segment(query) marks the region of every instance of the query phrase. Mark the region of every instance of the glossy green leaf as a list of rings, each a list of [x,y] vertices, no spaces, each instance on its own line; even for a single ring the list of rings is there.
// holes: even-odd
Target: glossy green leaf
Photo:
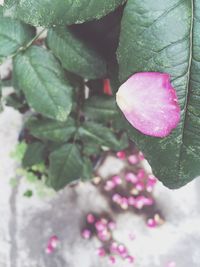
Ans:
[[[45,145],[40,142],[35,142],[33,143],[28,145],[24,156],[22,162],[23,167],[28,168],[26,167],[30,167],[36,164],[40,163],[44,161]]]
[[[66,185],[74,180],[81,178],[82,171],[83,167],[83,162],[82,162],[80,153],[78,147],[74,144],[68,144],[55,151],[50,154],[50,185],[56,190],[58,190],[62,188]]]
[[[34,37],[35,33],[35,28],[25,24],[19,21],[6,17],[1,17],[0,15],[0,58],[9,56],[10,55],[17,51],[18,49],[26,44]]]
[[[36,137],[45,140],[53,141],[58,142],[65,142],[72,138],[76,131],[75,121],[71,118],[67,118],[69,119],[65,122],[61,122],[48,119],[38,119],[30,120],[27,124],[27,126],[31,134]]]
[[[93,96],[86,101],[84,107],[84,112],[86,117],[92,119],[99,121],[108,121],[116,117],[118,113],[117,107],[116,106],[116,102],[114,98],[113,97],[105,96]]]
[[[54,53],[61,62],[63,67],[69,71],[88,79],[94,79],[104,77],[106,74],[106,63],[104,59],[91,47],[73,34],[67,27],[57,27],[57,28],[50,30],[48,33],[47,43],[49,47]]]
[[[54,1],[50,0],[13,0],[8,0],[4,2],[6,7],[5,14],[7,15],[11,15],[19,18],[28,23],[36,26],[41,25],[48,26],[56,24],[66,24],[70,25],[76,23],[82,23],[82,22],[94,19],[98,19],[104,16],[113,10],[118,6],[124,3],[126,0],[103,0],[99,1],[95,0],[90,0],[88,3],[88,0],[58,0]]]
[[[29,105],[37,111],[47,117],[61,121],[65,121],[67,118],[72,108],[72,96],[71,98],[72,88],[64,78],[64,75],[61,68],[59,64],[53,55],[45,49],[40,47],[32,46],[24,53],[19,54],[14,61],[14,72],[15,80],[19,88],[23,91],[25,95]]]
[[[125,80],[133,73],[144,71],[151,71],[166,72],[171,75],[172,84],[176,89],[182,111],[182,118],[176,130],[166,138],[159,139],[142,135],[137,131],[130,127],[130,136],[144,152],[152,167],[155,174],[165,185],[171,188],[177,188],[184,185],[196,177],[200,175],[200,87],[200,2],[197,0],[190,1],[170,0],[146,0],[142,1],[138,0],[128,0],[123,16],[121,30],[120,42],[118,50],[118,57],[121,82]]]
[[[100,124],[92,122],[85,122],[78,130],[79,135],[81,136],[82,140],[87,141],[93,141],[95,145],[107,146],[107,147],[118,150],[118,147],[119,143],[112,131],[108,128],[103,126]]]

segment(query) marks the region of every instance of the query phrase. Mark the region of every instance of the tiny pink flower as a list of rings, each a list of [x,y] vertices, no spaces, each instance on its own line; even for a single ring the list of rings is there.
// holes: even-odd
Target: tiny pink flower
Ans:
[[[106,228],[106,226],[103,222],[99,221],[95,223],[95,226],[96,230],[100,232],[100,231],[104,231]]]
[[[135,187],[138,191],[142,191],[146,188],[145,187],[144,183],[140,182],[138,182],[135,186]]]
[[[149,228],[155,228],[157,225],[157,223],[155,219],[150,218],[149,220],[148,218],[147,225]]]
[[[112,221],[108,223],[108,228],[111,230],[115,230],[116,228],[116,223]]]
[[[176,128],[180,120],[180,109],[175,89],[172,86],[170,82],[170,78],[169,74],[165,73],[151,72],[145,72],[141,73],[137,73],[131,76],[119,89],[116,96],[117,103],[119,107],[130,124],[142,133],[148,135],[158,137],[165,137],[169,135],[174,128]]]
[[[134,261],[134,257],[129,255],[130,256],[127,256],[125,260],[129,263],[133,263]]]
[[[125,246],[121,244],[117,246],[119,247],[117,249],[119,254],[121,255],[127,253],[127,250]]]
[[[138,159],[141,161],[145,159],[144,154],[140,151],[138,154]]]
[[[138,170],[137,176],[139,180],[140,180],[144,179],[145,175],[145,173],[144,169],[139,169],[141,170]]]
[[[125,175],[125,180],[128,182],[130,182],[134,184],[138,182],[138,178],[134,173],[130,172]]]
[[[121,200],[122,197],[118,194],[114,194],[112,197],[113,202],[118,203],[116,204],[120,204]]]
[[[120,159],[125,159],[126,157],[126,153],[123,151],[118,151],[116,154],[116,156]]]
[[[138,157],[135,155],[130,155],[128,158],[129,163],[132,164],[137,164],[138,162]]]
[[[109,259],[109,263],[111,264],[115,264],[116,262],[116,258],[114,256],[110,256]]]
[[[118,246],[117,242],[112,242],[110,246],[110,252],[113,253],[117,253],[118,251]]]
[[[54,251],[54,249],[51,244],[48,244],[48,245],[45,250],[46,254],[52,254]]]
[[[106,252],[104,248],[102,247],[101,247],[97,249],[97,255],[100,257],[104,257],[106,254]]]
[[[116,185],[115,182],[114,182],[110,180],[106,181],[106,186],[105,184],[104,188],[106,191],[110,191],[115,188]]]
[[[87,221],[89,224],[93,224],[95,222],[95,218],[93,214],[91,214],[91,213],[87,215]]]
[[[51,237],[49,241],[49,245],[50,243],[52,247],[55,248],[58,246],[59,242],[59,241],[58,237],[54,235],[54,236]]]
[[[91,231],[88,229],[84,229],[82,232],[82,237],[85,239],[90,239],[91,237]]]
[[[134,206],[135,204],[135,198],[132,196],[128,198],[128,203],[130,206]]]
[[[122,184],[122,180],[121,180],[120,176],[116,175],[112,177],[112,180],[115,185],[116,186]]]

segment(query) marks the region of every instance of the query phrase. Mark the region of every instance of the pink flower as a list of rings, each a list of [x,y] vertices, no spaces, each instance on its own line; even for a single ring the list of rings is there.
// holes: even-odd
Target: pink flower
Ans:
[[[141,73],[137,73],[131,76],[119,89],[116,96],[117,103],[124,115],[131,125],[144,134],[152,136],[161,137],[165,137],[170,134],[172,130],[176,127],[180,120],[180,109],[175,89],[172,86],[170,82],[170,78],[169,74],[165,73],[151,72],[145,72]]]
[[[93,214],[89,213],[87,216],[87,221],[89,224],[93,224],[95,222],[95,218]]]
[[[116,156],[120,159],[125,159],[126,157],[126,153],[123,151],[118,151],[116,154]]]
[[[106,252],[104,248],[102,247],[101,247],[97,249],[97,253],[99,257],[104,257],[106,254]]]
[[[91,235],[91,231],[88,229],[84,229],[82,232],[82,237],[85,239],[90,239]]]

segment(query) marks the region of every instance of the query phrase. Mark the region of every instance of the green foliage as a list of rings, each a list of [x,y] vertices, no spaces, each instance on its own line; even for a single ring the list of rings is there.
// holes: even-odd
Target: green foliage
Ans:
[[[77,74],[85,78],[90,79],[103,78],[106,74],[106,63],[104,59],[100,57],[96,51],[86,44],[79,38],[68,28],[63,26],[64,27],[58,27],[49,31],[48,34],[47,43],[49,47],[54,53],[61,62],[63,67],[67,70]]]
[[[33,25],[38,26],[51,26],[55,25],[66,24],[70,25],[76,23],[82,23],[86,21],[94,19],[98,19],[112,11],[118,6],[124,3],[124,0],[103,0],[99,1],[95,0],[90,0],[90,2],[87,0],[75,0],[77,1],[69,0],[58,0],[54,1],[50,0],[43,1],[45,0],[5,0],[5,14],[15,17]]]
[[[0,58],[3,58],[9,56],[14,53],[22,47],[35,36],[35,28],[29,25],[27,25],[19,21],[6,17],[0,17]]]
[[[195,18],[200,17],[200,5],[199,1],[165,1],[160,0],[155,2],[149,1],[129,0],[125,8],[122,21],[120,40],[118,51],[118,57],[121,81],[124,81],[130,74],[141,71],[151,71],[166,72],[170,74],[172,78],[172,82],[177,91],[182,111],[182,117],[181,122],[174,132],[166,138],[162,139],[148,137],[129,127],[131,137],[145,154],[150,162],[154,172],[161,180],[166,185],[171,188],[176,188],[182,186],[200,174],[200,141],[199,137],[200,125],[199,97],[200,91],[199,87],[200,81],[200,52],[199,48],[200,42],[200,30],[199,23]],[[130,37],[129,36],[134,36],[134,43]],[[145,14],[145,23],[142,15]],[[192,3],[194,2],[194,8]]]
[[[100,157],[105,149],[116,151],[126,148],[129,144],[128,134],[144,153],[151,165],[155,174],[167,186],[171,188],[177,188],[187,183],[200,174],[200,144],[199,140],[200,124],[199,98],[200,70],[200,29],[199,25],[200,9],[199,1],[160,0],[156,1],[150,0],[89,0],[64,0],[5,0],[4,8],[0,7],[0,62],[8,58],[13,58],[13,75],[1,83],[3,87],[8,83],[13,84],[15,91],[5,98],[5,104],[13,107],[23,113],[27,111],[30,117],[26,123],[20,136],[21,144],[16,155],[22,162],[29,181],[35,182],[41,179],[45,183],[58,191],[72,181],[81,179],[86,180],[91,178],[96,159]],[[182,112],[181,124],[167,138],[161,139],[145,136],[130,126],[116,107],[115,94],[121,84],[133,73],[146,71],[168,72],[171,76],[173,85],[177,92]],[[113,95],[109,96],[103,93],[104,79],[110,79]],[[47,36],[39,40],[34,27],[40,25],[46,28]],[[43,163],[43,169],[38,168],[38,163]]]
[[[31,134],[36,137],[42,140],[46,140],[58,142],[66,142],[71,138],[73,137],[76,131],[76,127],[74,119],[70,118],[65,122],[54,121],[49,119],[38,119],[34,118],[28,122],[27,126]]]
[[[50,185],[57,190],[61,189],[63,187],[68,183],[81,177],[83,166],[83,164],[78,146],[74,144],[68,144],[55,151],[50,154]]]
[[[61,121],[65,121],[67,118],[72,108],[72,89],[68,82],[65,80],[63,72],[59,64],[55,58],[52,53],[42,48],[35,46],[31,46],[33,47],[27,49],[25,53],[20,53],[15,57],[14,62],[14,76],[19,88],[23,91],[26,97],[29,104],[38,112],[42,114],[47,117]]]

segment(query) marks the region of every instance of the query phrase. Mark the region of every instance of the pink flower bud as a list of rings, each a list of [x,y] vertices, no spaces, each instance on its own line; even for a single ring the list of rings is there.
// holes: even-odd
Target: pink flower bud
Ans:
[[[126,153],[123,151],[118,151],[116,154],[116,156],[120,159],[125,159],[126,157]]]
[[[140,181],[141,180],[145,178],[145,173],[144,169],[140,169],[139,171],[138,169],[137,176]]]
[[[48,244],[48,245],[45,250],[46,254],[52,254],[54,251],[54,249],[51,244]]]
[[[114,264],[116,263],[116,260],[114,256],[110,256],[109,259],[109,263],[113,265]]]
[[[106,186],[105,184],[104,188],[106,191],[110,191],[115,188],[116,185],[113,181],[109,180],[107,181],[106,182]]]
[[[110,230],[114,230],[116,227],[116,223],[114,222],[110,222],[108,223],[108,227]]]
[[[120,176],[116,175],[117,176],[113,176],[112,179],[112,180],[115,185],[116,186],[122,184],[122,180],[121,180]]]
[[[87,215],[87,221],[89,224],[93,224],[95,222],[95,218],[93,214],[91,214],[91,213]]]
[[[134,184],[138,182],[138,178],[134,173],[130,172],[125,175],[125,180],[128,182],[130,182]]]
[[[96,230],[100,232],[100,231],[104,231],[106,228],[106,226],[103,222],[99,221],[95,223],[95,226]]]
[[[102,247],[101,247],[97,249],[97,253],[99,257],[104,257],[106,254],[106,252],[104,248]]]
[[[135,204],[135,198],[131,196],[131,197],[128,198],[128,203],[130,206],[134,206]]]
[[[57,236],[52,236],[49,241],[49,245],[50,243],[52,247],[55,248],[58,246],[59,242],[59,240]]]
[[[110,246],[110,252],[113,253],[117,253],[118,251],[118,246],[117,242],[112,242]]]
[[[82,237],[85,239],[90,239],[91,235],[91,231],[88,229],[84,229],[82,232]]]
[[[120,204],[121,200],[122,197],[118,194],[114,194],[112,197],[113,202],[118,203],[116,204]]]
[[[116,96],[117,103],[124,115],[131,125],[144,134],[157,137],[165,137],[170,134],[172,130],[176,127],[180,120],[180,109],[175,89],[172,86],[170,82],[170,78],[169,74],[165,73],[151,72],[144,72],[142,73],[137,73],[131,76],[119,89]]]
[[[133,164],[133,165],[138,163],[138,161],[139,161],[137,156],[133,154],[134,155],[130,155],[128,158],[128,162],[131,164]]]
[[[133,263],[134,261],[134,257],[129,255],[130,256],[127,256],[125,260],[129,263]]]
[[[138,154],[138,159],[141,161],[145,159],[144,154],[140,151]]]
[[[155,219],[150,219],[152,218],[148,219],[147,224],[148,227],[151,228],[155,228],[157,225],[157,221],[156,223]]]

